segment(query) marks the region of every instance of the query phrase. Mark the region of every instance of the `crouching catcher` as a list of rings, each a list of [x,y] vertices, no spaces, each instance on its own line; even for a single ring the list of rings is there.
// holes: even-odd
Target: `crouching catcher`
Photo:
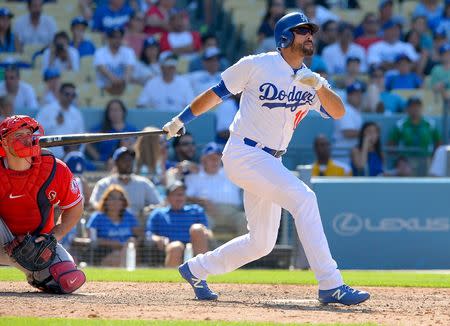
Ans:
[[[71,255],[58,243],[78,222],[83,211],[83,199],[77,183],[72,174],[65,164],[47,151],[42,151],[38,144],[39,136],[43,136],[43,130],[37,121],[27,116],[11,116],[0,122],[0,264],[13,266],[21,270],[26,274],[29,284],[45,292],[51,293],[64,294],[72,293],[83,285],[86,280],[84,273],[77,268]],[[55,225],[54,205],[60,206],[62,212]]]

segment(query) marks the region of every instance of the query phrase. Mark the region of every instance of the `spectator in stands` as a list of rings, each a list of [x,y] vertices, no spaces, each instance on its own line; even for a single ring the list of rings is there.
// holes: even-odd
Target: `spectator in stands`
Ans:
[[[436,32],[442,32],[446,33],[448,37],[448,41],[450,41],[450,1],[447,0],[445,3],[445,7],[443,13],[441,17],[434,18],[433,20],[429,21],[429,25],[432,30]]]
[[[71,83],[63,83],[60,87],[58,95],[58,101],[50,103],[40,109],[36,117],[36,119],[43,127],[47,135],[76,134],[85,132],[85,125],[83,117],[79,109],[74,106],[73,103],[77,95],[76,92],[76,86]],[[63,147],[52,147],[51,149],[55,156],[62,159],[64,155]]]
[[[196,154],[196,144],[193,137],[191,133],[187,132],[185,134],[179,137],[174,138],[172,144],[173,149],[174,153],[174,161],[178,162],[189,161],[194,162]]]
[[[14,101],[12,97],[8,95],[3,95],[5,96],[0,96],[0,122],[4,120],[6,118],[10,116],[14,115],[14,111],[13,104],[14,106]]]
[[[436,93],[441,94],[442,98],[449,99],[450,97],[450,43],[442,46],[440,50],[441,58],[441,64],[437,65],[432,69],[430,79],[430,86]]]
[[[184,77],[177,75],[176,70],[178,63],[178,57],[174,54],[168,51],[161,53],[159,61],[161,68],[162,76],[157,76],[147,82],[140,95],[137,102],[137,106],[160,111],[171,112],[178,112],[183,108],[189,104],[194,97],[194,93],[190,84]]]
[[[450,151],[450,146],[446,145],[442,145],[438,147],[434,153],[428,174],[431,176],[438,177],[449,177],[450,175],[450,169],[448,168],[449,164],[448,163],[448,159]]]
[[[435,19],[439,19],[442,15],[444,11],[444,8],[443,1],[437,0],[420,0],[416,7],[415,8],[412,14],[413,17],[417,17],[420,16],[425,17],[428,23],[432,23]]]
[[[402,16],[398,16],[394,15],[394,9],[393,11],[394,4],[393,0],[379,0],[378,13],[379,24],[382,26],[386,23],[391,21],[395,21],[397,23],[401,24],[404,22],[404,18]]]
[[[127,123],[126,119],[128,110],[124,103],[119,99],[112,99],[106,105],[103,116],[103,120],[100,125],[96,126],[92,131],[94,132],[107,133],[126,132],[137,131],[138,129],[133,125]],[[108,141],[105,141],[93,144],[86,144],[86,151],[93,160],[98,161],[107,162],[112,156],[114,152],[119,146],[119,140],[112,140]]]
[[[136,242],[138,237],[142,237],[143,233],[135,216],[128,210],[129,204],[125,190],[120,185],[112,184],[106,188],[98,203],[97,211],[92,214],[88,221],[87,226],[91,240],[95,249],[96,258],[101,260],[101,266],[125,267],[126,251],[128,242]]]
[[[80,60],[78,51],[74,47],[70,46],[70,40],[68,35],[64,30],[55,34],[52,44],[44,51],[42,61],[42,72],[49,68],[56,69],[61,72],[68,71],[75,71],[75,72],[79,70]]]
[[[324,48],[322,54],[322,58],[326,63],[328,68],[328,72],[332,74],[342,74],[345,72],[346,62],[349,57],[356,57],[360,59],[360,66],[361,72],[365,72],[367,70],[366,63],[366,56],[364,48],[353,42],[353,34],[354,28],[349,24],[340,22],[338,30],[338,41]]]
[[[165,252],[165,266],[173,268],[179,266],[183,261],[183,255],[187,243],[191,243],[194,256],[208,251],[208,240],[212,238],[212,233],[208,228],[208,221],[203,208],[197,205],[186,205],[185,185],[181,181],[176,181],[167,187],[167,196],[168,206],[155,209],[148,218],[146,226],[146,239],[155,243],[158,249]]]
[[[346,164],[338,161],[331,158],[331,148],[329,139],[323,134],[319,134],[314,140],[314,149],[316,160],[314,163],[313,162],[311,176],[351,176],[352,174],[350,167]]]
[[[11,29],[11,20],[15,15],[7,8],[2,7],[0,10],[0,53],[9,52],[17,52],[20,48],[19,40],[18,39]]]
[[[46,86],[41,98],[40,99],[40,106],[44,106],[58,101],[58,95],[61,83],[60,84],[61,78],[61,72],[57,69],[51,68],[47,68],[43,74],[43,80]]]
[[[148,36],[144,33],[145,21],[145,17],[144,13],[137,11],[133,11],[130,17],[130,19],[127,25],[125,34],[124,39],[124,44],[133,49],[137,58],[142,52],[143,45],[144,41]]]
[[[207,48],[202,55],[204,69],[190,74],[189,77],[194,93],[199,94],[216,85],[221,82],[220,60],[221,54],[220,50],[217,48]],[[217,140],[221,143],[225,143],[228,139],[229,133],[228,129],[238,109],[236,102],[233,98],[223,100],[215,109],[214,113],[216,117],[216,134]]]
[[[98,6],[95,11],[93,17],[93,23],[92,27],[94,31],[105,32],[111,29],[118,28],[124,29],[129,20],[131,15],[133,11],[131,7],[129,7],[125,0],[109,0],[102,5]]]
[[[340,20],[339,16],[338,16],[328,9],[321,5],[316,4],[314,0],[297,0],[296,3],[298,8],[302,9],[305,14],[309,19],[309,21],[313,22],[319,25],[323,25],[326,21],[331,20],[338,21]]]
[[[359,132],[362,125],[362,105],[364,86],[360,83],[354,83],[346,88],[347,97],[345,105],[346,111],[344,116],[340,119],[334,121],[334,139],[336,149],[333,154],[344,158],[340,159],[346,163],[349,159],[349,151],[357,144]]]
[[[429,57],[429,50],[426,49],[421,46],[420,41],[420,33],[414,30],[410,30],[405,36],[405,41],[413,46],[415,51],[419,55],[419,59],[414,63],[414,69],[413,69],[419,76],[423,76],[425,71],[425,70],[430,63],[429,62],[430,58]]]
[[[337,42],[338,38],[338,23],[334,20],[327,20],[321,27],[318,34],[318,40],[314,43],[317,43],[317,51],[315,51],[316,54],[321,55],[322,55],[323,49],[327,46]]]
[[[415,16],[412,20],[410,33],[412,31],[413,31],[417,32],[419,36],[419,47],[427,50],[431,50],[433,43],[432,35],[430,30],[427,24],[427,21],[425,16]],[[408,39],[406,36],[406,40]]]
[[[91,41],[85,38],[85,31],[88,26],[88,22],[83,16],[79,16],[74,18],[71,22],[71,26],[72,40],[69,44],[78,50],[79,57],[87,56],[91,56],[95,54],[96,47]]]
[[[198,55],[201,48],[201,39],[200,34],[196,31],[191,31],[190,26],[189,17],[185,11],[177,10],[179,11],[173,11],[170,16],[169,23],[170,28],[168,32],[163,33],[160,40],[161,51],[171,51],[179,56],[189,60]]]
[[[239,188],[232,183],[227,177],[223,169],[221,159],[221,149],[217,143],[211,142],[204,147],[201,157],[201,166],[199,172],[190,174],[185,177],[186,193],[189,202],[198,204],[205,209],[210,222],[212,231],[216,234],[221,233],[226,233],[230,240],[237,236],[247,233],[247,223],[243,207],[242,196]]]
[[[362,79],[366,76],[361,73],[361,62],[359,57],[348,57],[346,61],[345,71],[343,75],[335,75],[335,85],[337,88],[344,89],[348,86],[356,82],[362,83],[366,89],[365,81]]]
[[[363,47],[367,51],[370,46],[375,43],[381,40],[379,33],[380,26],[377,18],[375,14],[369,11],[365,16],[361,25],[362,29],[362,34],[355,38],[355,43]]]
[[[94,57],[94,64],[97,74],[97,86],[112,95],[121,95],[125,90],[127,85],[131,78],[134,67],[136,63],[136,58],[132,49],[122,44],[124,34],[124,30],[121,28],[113,28],[107,30],[107,45],[96,50]]]
[[[445,32],[441,31],[437,31],[433,33],[433,47],[429,54],[429,59],[425,68],[424,74],[427,75],[431,74],[432,69],[437,65],[441,63],[441,56],[440,51],[443,46],[448,43],[450,43],[450,40],[447,40],[447,35]]]
[[[25,82],[20,79],[20,72],[18,66],[14,64],[8,64],[4,69],[4,81],[0,82],[0,96],[8,95],[14,99],[14,111],[25,108],[32,109],[38,109],[38,104],[33,86]]]
[[[192,59],[189,63],[189,72],[191,72],[204,69],[202,56],[208,48],[220,48],[218,40],[216,35],[212,33],[207,33],[202,36],[201,41],[202,45],[202,49],[199,56]],[[228,60],[224,55],[220,59],[220,70],[222,71],[226,69],[230,64]]]
[[[412,62],[409,56],[405,54],[399,54],[395,59],[395,64],[398,69],[398,73],[393,74],[389,75],[386,79],[386,89],[390,91],[394,89],[416,89],[422,87],[422,81],[420,77],[414,72],[412,72]]]
[[[383,176],[398,177],[409,177],[413,176],[413,170],[407,157],[403,156],[399,156],[395,161],[393,169],[385,172]]]
[[[169,17],[172,10],[174,9],[176,1],[174,0],[160,0],[150,7],[146,14],[146,22],[145,33],[159,37],[165,32],[169,32]]]
[[[64,147],[64,155],[63,160],[73,174],[75,179],[78,184],[80,191],[83,195],[83,198],[90,198],[91,190],[87,181],[83,174],[87,167],[87,166],[91,164],[85,157],[84,153],[80,149],[81,145],[68,145]],[[84,203],[86,210],[86,206],[89,205],[87,199]]]
[[[145,85],[147,81],[157,76],[161,76],[161,68],[159,63],[159,59],[160,51],[159,43],[152,35],[144,40],[142,48],[139,59],[137,62],[133,71],[133,81],[141,85]]]
[[[18,17],[14,26],[14,32],[20,42],[21,48],[30,45],[36,45],[44,47],[50,45],[57,30],[56,22],[53,17],[43,14],[43,0],[28,0],[27,2],[28,14]]]
[[[384,170],[383,165],[383,154],[381,149],[380,132],[379,126],[373,122],[365,122],[359,132],[357,146],[352,149],[351,160],[352,172],[353,176],[378,176],[382,175]]]
[[[423,116],[423,107],[422,100],[417,97],[412,97],[408,99],[406,109],[408,116],[397,121],[396,125],[392,131],[389,138],[389,145],[396,146],[402,150],[406,150],[411,149],[415,151],[408,153],[408,156],[431,156],[432,152],[441,144],[441,135],[437,129],[435,121],[429,118]]]
[[[114,153],[112,157],[115,165],[115,170],[113,174],[99,180],[95,185],[90,198],[90,204],[94,207],[99,203],[106,189],[113,184],[117,184],[123,187],[129,199],[129,209],[137,218],[142,218],[146,210],[152,209],[155,205],[159,205],[161,201],[157,191],[153,183],[145,177],[134,174],[133,169],[135,161],[135,151],[124,147],[119,147]]]
[[[368,65],[381,65],[382,68],[386,70],[395,68],[395,58],[400,54],[405,54],[414,62],[418,61],[419,56],[411,44],[400,41],[401,25],[393,21],[389,21],[383,25],[383,40],[382,40],[371,45],[368,50]]]
[[[257,44],[258,50],[255,52],[259,53],[266,52],[271,50],[275,50],[275,44],[273,39],[275,23],[286,13],[285,0],[268,0],[266,12],[260,25],[258,29]]]
[[[374,66],[370,71],[369,75],[370,77],[366,95],[367,105],[367,111],[370,112],[385,113],[386,115],[390,115],[396,113],[402,113],[405,108],[406,102],[400,95],[390,92],[386,90],[385,85],[384,70],[379,67]]]

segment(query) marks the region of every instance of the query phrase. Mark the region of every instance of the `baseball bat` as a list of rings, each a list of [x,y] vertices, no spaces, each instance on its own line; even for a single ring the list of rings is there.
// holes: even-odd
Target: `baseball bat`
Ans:
[[[59,135],[47,136],[43,136],[39,138],[39,143],[40,147],[44,148],[60,146],[82,144],[91,143],[116,139],[130,138],[131,137],[142,136],[159,135],[167,133],[162,130],[152,130],[150,131],[122,132],[116,133],[91,133],[73,134]]]

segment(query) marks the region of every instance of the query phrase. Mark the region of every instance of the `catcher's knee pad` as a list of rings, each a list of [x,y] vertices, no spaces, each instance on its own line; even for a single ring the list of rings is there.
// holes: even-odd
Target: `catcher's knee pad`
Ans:
[[[79,288],[85,283],[86,279],[84,272],[78,269],[74,263],[70,261],[64,261],[55,264],[49,267],[49,271],[56,285],[47,285],[50,291],[63,294],[68,294],[73,292]]]

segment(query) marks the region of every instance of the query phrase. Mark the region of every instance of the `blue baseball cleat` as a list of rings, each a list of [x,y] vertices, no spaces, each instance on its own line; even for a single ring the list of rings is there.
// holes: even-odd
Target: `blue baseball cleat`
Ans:
[[[334,303],[338,303],[346,305],[355,305],[363,302],[369,299],[370,295],[368,292],[356,290],[345,284],[341,286],[333,289],[327,290],[319,290],[319,296],[318,300],[323,304]]]
[[[218,295],[210,290],[208,286],[206,281],[197,278],[192,274],[190,270],[187,262],[179,266],[178,270],[182,277],[191,285],[194,290],[197,300],[214,300],[218,299]]]

